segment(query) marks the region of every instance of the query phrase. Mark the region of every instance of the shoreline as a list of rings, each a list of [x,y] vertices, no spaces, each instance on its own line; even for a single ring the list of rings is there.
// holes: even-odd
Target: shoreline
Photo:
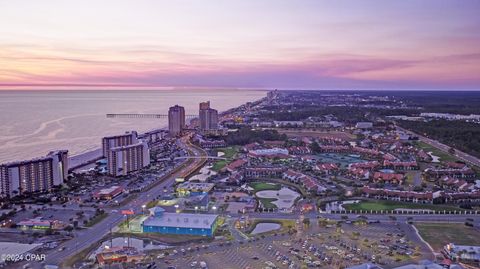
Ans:
[[[86,166],[103,158],[103,152],[101,147],[90,150],[68,157],[69,166],[68,170],[71,172],[84,166]],[[246,103],[241,104],[241,105],[234,107],[228,109],[219,113],[222,116],[246,104]],[[139,133],[139,137],[143,135],[150,132],[160,130],[167,130],[167,126],[154,129],[150,130],[144,133]],[[264,97],[250,101],[251,102],[257,102],[263,99]]]

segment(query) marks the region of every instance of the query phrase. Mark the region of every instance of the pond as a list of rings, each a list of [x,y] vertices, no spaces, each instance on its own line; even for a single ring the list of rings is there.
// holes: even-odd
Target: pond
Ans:
[[[253,231],[250,233],[253,235],[268,232],[280,229],[281,225],[277,223],[258,223],[255,227]]]
[[[284,187],[283,187],[279,190],[266,190],[257,192],[256,195],[259,198],[264,198],[277,199],[271,202],[272,203],[276,205],[278,209],[290,209],[294,204],[296,198],[300,196],[300,194],[288,188]]]
[[[201,172],[200,173],[193,176],[189,179],[190,181],[193,180],[198,180],[202,182],[205,182],[207,179],[209,177],[217,174],[216,172],[211,170],[212,166],[206,166],[202,168],[201,168],[199,172]]]
[[[432,159],[432,163],[439,163],[440,161],[440,157],[432,154],[434,153],[432,152],[428,152],[428,156],[429,154]]]

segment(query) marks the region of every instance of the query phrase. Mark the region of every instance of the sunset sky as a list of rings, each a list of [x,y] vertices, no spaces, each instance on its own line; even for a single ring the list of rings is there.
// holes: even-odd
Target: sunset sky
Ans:
[[[278,0],[191,0],[162,1],[158,0],[83,0],[79,1],[51,0],[0,0],[0,87],[26,86],[79,85],[87,86],[110,85],[122,86],[189,87],[309,88],[440,89],[480,89],[480,1],[403,0],[399,1],[377,0],[326,1]]]

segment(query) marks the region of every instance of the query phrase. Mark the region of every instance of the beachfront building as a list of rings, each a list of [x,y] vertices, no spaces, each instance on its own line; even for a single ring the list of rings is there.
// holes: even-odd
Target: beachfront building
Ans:
[[[213,130],[218,129],[218,111],[214,109],[210,108],[210,101],[206,101],[208,102],[201,102],[199,105],[199,110],[200,128],[202,131],[209,130]]]
[[[166,212],[162,207],[154,207],[149,209],[150,215],[142,224],[143,232],[150,233],[175,234],[182,235],[187,235],[206,236],[213,237],[218,224],[218,215],[212,214],[202,214],[180,213],[172,213]]]
[[[124,133],[126,134],[112,136],[104,137],[102,140],[102,147],[103,157],[107,157],[108,153],[111,148],[125,146],[134,144],[138,142],[138,135],[136,131],[132,131],[128,132]]]
[[[68,150],[60,150],[48,153],[45,157],[38,158],[30,160],[0,164],[0,197],[13,197],[17,195],[39,192],[51,191],[54,186],[60,185],[67,179],[68,171]]]
[[[107,157],[108,168],[109,174],[116,177],[126,175],[131,172],[139,170],[149,165],[150,163],[150,153],[149,148],[147,142],[143,141],[140,141],[136,143],[131,145],[110,148]]]
[[[169,108],[168,115],[168,121],[169,131],[172,136],[175,136],[181,134],[181,133],[185,127],[185,111],[184,107],[177,105],[174,106]]]
[[[148,132],[142,133],[144,134],[139,135],[139,139],[141,139],[145,141],[147,141],[147,143],[152,144],[160,141],[163,140],[167,132],[166,130],[160,129],[155,129],[157,130],[152,130]]]

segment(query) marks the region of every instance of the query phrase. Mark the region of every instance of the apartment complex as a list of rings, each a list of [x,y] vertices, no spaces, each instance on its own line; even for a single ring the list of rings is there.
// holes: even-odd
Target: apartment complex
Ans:
[[[201,102],[199,105],[199,109],[200,129],[203,130],[213,130],[218,129],[218,111],[214,109],[210,108],[210,101],[206,101],[208,102]]]
[[[176,105],[174,106],[169,108],[168,115],[168,120],[169,130],[170,134],[174,136],[178,135],[182,132],[185,127],[185,111],[184,107]]]
[[[104,137],[102,140],[103,157],[107,157],[109,152],[110,148],[124,146],[134,144],[138,142],[138,135],[136,131],[133,131],[129,132],[124,133],[126,134],[113,136]]]
[[[110,148],[108,152],[107,158],[107,162],[109,174],[116,177],[119,176],[126,175],[132,171],[136,171],[150,164],[150,154],[148,145],[146,141],[137,141],[139,142],[129,145]]]
[[[30,160],[0,164],[0,197],[13,197],[17,195],[39,192],[49,191],[55,186],[62,184],[67,177],[68,173],[68,150],[61,150],[48,153],[45,157],[38,158]]]

